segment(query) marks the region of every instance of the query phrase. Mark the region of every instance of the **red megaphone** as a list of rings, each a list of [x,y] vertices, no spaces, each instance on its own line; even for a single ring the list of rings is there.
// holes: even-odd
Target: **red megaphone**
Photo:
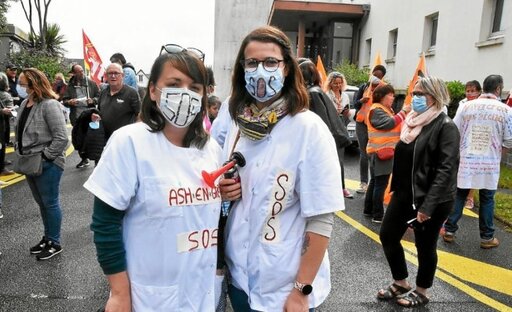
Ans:
[[[232,168],[236,165],[238,165],[242,167],[246,165],[245,159],[242,154],[238,152],[234,152],[230,158],[231,159],[220,168],[210,173],[207,172],[203,170],[201,174],[202,174],[203,179],[207,185],[213,188],[215,187],[215,182],[217,178]]]

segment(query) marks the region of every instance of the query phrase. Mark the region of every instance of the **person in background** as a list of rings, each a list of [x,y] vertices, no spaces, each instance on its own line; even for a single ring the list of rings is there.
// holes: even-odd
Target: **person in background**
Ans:
[[[227,160],[233,150],[245,155],[246,165],[238,169],[241,183],[234,179],[222,179],[219,184],[223,200],[235,201],[228,218],[226,229],[226,259],[231,277],[228,291],[234,311],[312,311],[324,301],[330,290],[330,278],[327,249],[333,223],[333,211],[344,210],[344,199],[340,196],[332,196],[342,189],[340,169],[333,137],[325,123],[315,114],[308,110],[308,96],[301,73],[292,51],[292,44],[283,32],[273,26],[265,26],[254,30],[246,36],[242,43],[235,61],[232,82],[232,92],[229,103],[230,114],[237,127],[228,131],[224,151]]]
[[[214,121],[217,116],[218,115],[221,104],[221,103],[220,99],[217,96],[211,95],[208,98],[208,117],[210,121],[210,122],[214,122]]]
[[[21,105],[19,109],[15,133],[17,154],[25,155],[41,153],[42,159],[42,174],[38,176],[26,176],[26,180],[31,190],[33,196],[39,207],[44,228],[44,235],[39,243],[30,248],[30,254],[36,254],[36,260],[47,260],[62,252],[61,239],[61,232],[62,214],[59,196],[60,183],[65,165],[65,152],[68,142],[68,138],[65,120],[57,100],[58,96],[53,92],[51,85],[44,73],[34,68],[28,68],[21,71],[18,83],[20,88],[25,90],[29,97]]]
[[[343,141],[342,136],[348,140],[348,132],[346,129],[342,116],[340,117],[331,99],[320,87],[320,75],[315,65],[310,59],[304,58],[299,58],[298,62],[309,96],[309,109],[316,114],[326,123],[336,142],[337,148],[337,153],[341,169],[341,173],[343,193],[345,198],[354,198],[345,187],[344,174],[344,166],[343,164],[345,148],[347,141]],[[351,195],[347,197],[347,191]]]
[[[437,263],[437,243],[441,227],[453,206],[456,190],[456,180],[459,157],[459,133],[454,123],[442,110],[449,102],[449,95],[444,80],[431,76],[419,79],[412,92],[412,111],[407,116],[401,130],[400,139],[395,149],[391,185],[392,197],[384,217],[380,232],[380,240],[391,271],[393,281],[389,288],[378,290],[377,297],[382,300],[395,300],[399,305],[407,307],[418,307],[427,304],[430,300],[427,291],[433,284]],[[413,291],[407,280],[408,274],[404,251],[401,240],[408,227],[413,228],[418,258],[418,269],[416,279],[416,287]]]
[[[67,88],[67,84],[64,75],[61,73],[57,73],[55,76],[54,81],[52,85],[52,90],[60,97],[57,99],[61,104],[61,108],[63,111],[65,117],[66,123],[70,120],[69,119],[70,109],[62,104],[63,100],[63,97],[65,93]]]
[[[124,127],[113,133],[96,168],[83,187],[95,195],[91,229],[94,233],[94,239],[99,263],[110,284],[110,296],[106,305],[106,311],[215,311],[214,281],[216,273],[217,239],[221,197],[218,188],[206,187],[201,175],[201,170],[212,171],[222,166],[221,150],[217,143],[209,138],[202,125],[202,118],[206,110],[206,70],[201,60],[186,49],[172,53],[164,51],[154,62],[150,74],[147,95],[142,103],[141,121]],[[181,195],[183,190],[193,190],[194,194],[210,194],[182,200]]]
[[[78,118],[82,112],[94,107],[97,103],[99,93],[99,89],[94,81],[84,75],[84,71],[81,65],[76,64],[71,66],[71,72],[73,76],[69,81],[69,83],[65,93],[62,99],[64,106],[70,108],[70,121],[72,126],[75,126]],[[90,162],[89,161],[80,150],[78,150],[81,160],[76,166],[76,168],[83,168],[89,166]]]
[[[10,117],[12,117],[13,101],[11,94],[9,92],[9,83],[8,78],[5,73],[0,73],[0,139],[0,176],[13,175],[15,172],[6,168],[6,159],[5,161],[7,143],[9,142],[10,133],[10,129],[9,125]]]
[[[207,74],[207,88],[208,106],[207,115],[206,113],[203,119],[203,126],[209,134],[214,120],[217,116],[220,105],[219,106],[215,105],[214,104],[210,105],[210,96],[212,96],[215,90],[215,82],[214,73],[212,67],[208,66],[207,68],[206,66]],[[212,114],[214,114],[215,117],[212,119],[210,115],[210,109]],[[212,97],[212,101],[214,100]],[[220,102],[220,100],[216,99]]]
[[[124,84],[123,75],[124,75],[123,68],[118,63],[113,63],[107,66],[106,73],[108,86],[100,92],[98,99],[98,109],[100,114],[93,113],[91,117],[93,122],[101,120],[105,131],[105,141],[107,141],[115,131],[122,127],[137,121],[139,113],[141,109],[141,102],[137,91]]]
[[[456,114],[460,112],[468,101],[471,101],[478,98],[482,94],[482,89],[480,84],[477,80],[473,80],[467,82],[465,86],[465,98],[460,101],[457,110]],[[464,208],[473,209],[474,205],[474,191],[472,188],[469,192],[465,202]]]
[[[337,72],[331,72],[328,76],[326,81],[325,81],[323,89],[327,94],[336,108],[337,113],[339,117],[342,121],[345,126],[348,125],[349,121],[350,107],[348,94],[343,92],[346,88],[346,79],[341,73]],[[345,187],[343,162],[344,160],[344,148],[338,151],[340,159],[340,163],[342,171],[343,195],[346,198],[353,198],[353,194]]]
[[[381,65],[376,65],[373,69],[370,81],[360,86],[358,91],[355,95],[353,101],[354,101],[356,128],[356,132],[360,153],[359,167],[360,171],[360,187],[355,191],[358,193],[365,193],[367,189],[368,179],[368,156],[366,150],[368,139],[368,130],[365,121],[367,113],[371,105],[371,95],[365,96],[368,88],[374,89],[378,86],[383,83],[383,79],[386,73],[386,68]]]
[[[19,95],[17,86],[18,86],[17,70],[17,66],[11,63],[6,66],[6,74],[8,78],[9,86],[8,91],[12,98],[13,102],[13,106],[17,107],[21,104],[22,100],[28,96],[24,94]],[[1,116],[5,119],[5,135],[4,139],[7,146],[11,146],[15,145],[11,142],[10,135],[10,117],[3,115],[5,116]]]
[[[209,96],[214,94],[216,85],[215,80],[213,69],[211,66],[207,66],[207,95]]]
[[[368,217],[372,217],[372,222],[377,223],[381,223],[384,215],[384,208],[383,204],[385,191],[387,187],[393,164],[393,157],[395,146],[398,142],[400,137],[401,124],[410,108],[410,106],[406,106],[397,114],[394,113],[392,106],[394,99],[394,88],[390,85],[383,85],[378,87],[373,92],[372,97],[372,105],[368,112],[366,123],[368,130],[368,139],[367,150],[370,166],[370,182],[365,196],[364,209],[363,214]]]
[[[127,62],[123,54],[121,53],[115,53],[111,56],[110,61],[112,63],[116,63],[122,66],[123,72],[124,73],[123,80],[124,84],[125,84],[131,87],[137,91],[138,91],[137,79],[136,75],[135,68],[131,63]]]
[[[470,189],[479,189],[479,215],[480,247],[484,249],[499,247],[499,241],[495,236],[494,220],[495,196],[499,178],[502,153],[502,148],[512,148],[512,109],[502,103],[500,97],[504,85],[502,75],[489,75],[483,82],[483,94],[477,99],[467,102],[459,113],[455,116],[454,121],[461,134],[460,151],[461,158],[457,173],[457,190],[454,208],[444,226],[445,232],[443,236],[444,241],[450,243],[454,241],[456,232],[459,228],[458,222],[462,216],[464,204]]]

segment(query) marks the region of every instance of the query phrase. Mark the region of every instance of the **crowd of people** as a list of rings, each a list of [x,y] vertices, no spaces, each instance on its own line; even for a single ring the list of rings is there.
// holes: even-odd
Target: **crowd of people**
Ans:
[[[89,79],[80,65],[74,63],[68,83],[64,74],[56,74],[53,83],[37,68],[24,68],[19,73],[12,63],[0,77],[0,175],[13,174],[5,166],[5,147],[9,142],[9,118],[16,117],[14,171],[25,174],[34,199],[39,207],[44,230],[41,241],[28,250],[39,260],[47,260],[63,251],[60,235],[62,218],[59,191],[68,140],[66,122],[72,125],[72,142],[82,161],[75,168],[84,168],[96,160],[96,167],[84,186],[95,197],[91,225],[99,263],[111,288],[105,311],[160,310],[225,311],[228,296],[234,311],[314,311],[326,298],[331,290],[328,245],[333,230],[334,212],[345,209],[345,199],[354,197],[345,185],[344,150],[351,143],[347,129],[352,104],[357,109],[354,117],[360,152],[360,185],[356,192],[365,195],[363,215],[380,226],[380,240],[393,277],[390,285],[376,292],[379,300],[394,300],[404,308],[428,304],[437,264],[437,243],[440,233],[445,242],[453,243],[463,207],[473,206],[473,190],[479,192],[481,248],[488,249],[500,245],[494,234],[494,197],[497,186],[502,147],[512,148],[512,109],[500,101],[504,82],[500,75],[490,75],[483,81],[483,94],[478,80],[466,83],[466,98],[461,102],[453,120],[444,113],[450,99],[444,80],[431,76],[420,77],[412,92],[412,102],[395,109],[395,89],[385,81],[386,68],[380,65],[373,67],[368,83],[361,85],[351,104],[345,90],[348,84],[343,73],[333,71],[323,83],[312,59],[294,57],[291,42],[282,31],[269,25],[252,30],[242,41],[234,65],[230,96],[223,103],[215,94],[214,70],[204,65],[204,54],[198,49],[164,44],[152,67],[145,96],[142,100],[133,82],[134,68],[120,52],[111,56],[102,87]],[[409,227],[414,232],[419,265],[414,288],[407,280],[408,274],[401,238]],[[233,167],[236,174],[219,178],[213,187],[205,184],[203,171],[214,172],[234,156],[245,159]],[[384,194],[389,185],[392,195],[388,206],[384,205]]]

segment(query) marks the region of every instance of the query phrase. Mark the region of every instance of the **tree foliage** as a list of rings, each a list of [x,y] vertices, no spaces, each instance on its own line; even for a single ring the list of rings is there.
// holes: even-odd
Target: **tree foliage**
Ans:
[[[45,73],[51,82],[56,73],[61,72],[65,72],[66,69],[61,62],[61,59],[50,54],[37,48],[28,47],[17,53],[11,53],[9,58],[9,62],[14,64],[21,68],[26,68],[33,67],[38,69]]]
[[[454,81],[450,81],[446,82],[446,86],[448,90],[450,97],[450,103],[448,107],[448,115],[452,118],[454,117],[460,101],[461,100],[465,98],[465,85],[460,81],[456,80]]]
[[[359,85],[368,82],[369,72],[368,68],[358,68],[357,65],[351,63],[348,59],[344,59],[341,64],[334,65],[334,70],[341,73],[345,76],[348,85],[358,86]]]
[[[8,24],[6,16],[5,16],[10,6],[9,2],[6,0],[0,0],[0,32],[4,31],[7,24]]]

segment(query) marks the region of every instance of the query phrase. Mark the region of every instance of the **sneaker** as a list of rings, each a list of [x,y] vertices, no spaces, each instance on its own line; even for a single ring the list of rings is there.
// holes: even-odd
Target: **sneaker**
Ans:
[[[4,168],[0,173],[0,176],[3,176],[15,174],[15,172],[11,170],[7,169]]]
[[[82,168],[86,167],[90,165],[89,159],[82,159],[76,166],[76,168]]]
[[[354,198],[354,197],[351,192],[347,189],[343,189],[343,195],[345,198],[349,198],[350,199]]]
[[[0,210],[0,219],[2,219],[4,217],[1,209]]]
[[[445,231],[445,232],[442,236],[443,240],[448,243],[452,243],[454,240],[454,233]]]
[[[489,249],[500,246],[499,245],[499,242],[497,238],[493,237],[495,238],[493,238],[489,240],[485,240],[481,241],[480,246],[483,249]]]
[[[469,209],[473,209],[474,205],[474,202],[472,198],[468,198],[465,203],[464,208]]]
[[[374,223],[381,224],[383,220],[383,219],[382,217],[378,218],[373,217],[371,221]]]
[[[54,242],[48,241],[45,247],[36,257],[37,260],[45,260],[49,259],[58,254],[62,252],[62,250],[63,250],[61,246],[53,243]]]
[[[45,247],[47,243],[47,241],[45,237],[43,236],[40,242],[36,245],[30,248],[30,253],[33,254],[38,254],[42,252]]]
[[[360,182],[360,186],[356,191],[356,193],[362,194],[366,193],[368,187],[367,183],[362,182],[361,184]]]
[[[371,218],[373,215],[370,213],[364,213],[363,211],[363,216],[369,218]]]

